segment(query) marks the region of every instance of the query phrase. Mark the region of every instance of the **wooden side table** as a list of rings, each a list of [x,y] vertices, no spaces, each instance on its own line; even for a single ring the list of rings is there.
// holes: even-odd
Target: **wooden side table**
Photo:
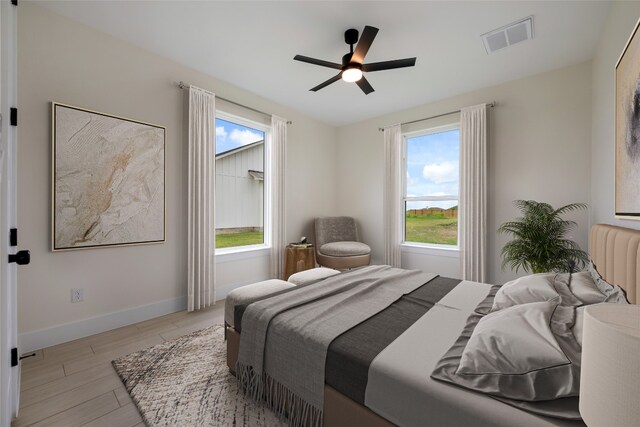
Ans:
[[[287,246],[286,249],[285,274],[285,281],[293,274],[302,271],[314,268],[316,264],[315,257],[315,249],[313,245],[306,247]]]

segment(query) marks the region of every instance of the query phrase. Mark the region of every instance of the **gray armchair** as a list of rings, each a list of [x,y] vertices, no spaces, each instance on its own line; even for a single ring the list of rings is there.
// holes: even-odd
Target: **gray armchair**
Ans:
[[[370,262],[370,254],[371,250],[369,246],[359,241],[358,233],[355,220],[351,217],[319,217],[315,219],[315,234],[316,256],[318,264],[325,267],[341,270],[368,265]]]

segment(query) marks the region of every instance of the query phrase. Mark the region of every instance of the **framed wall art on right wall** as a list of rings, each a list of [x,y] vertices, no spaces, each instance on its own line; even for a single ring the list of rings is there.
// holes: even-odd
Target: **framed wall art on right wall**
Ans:
[[[620,218],[640,220],[640,42],[639,19],[616,65],[615,74],[615,101],[616,105],[615,126],[615,216]]]

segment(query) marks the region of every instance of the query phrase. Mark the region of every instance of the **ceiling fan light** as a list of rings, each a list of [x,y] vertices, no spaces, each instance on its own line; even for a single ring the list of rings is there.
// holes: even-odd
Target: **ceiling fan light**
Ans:
[[[363,75],[362,71],[358,68],[348,68],[342,72],[342,79],[346,82],[355,82],[361,79]]]

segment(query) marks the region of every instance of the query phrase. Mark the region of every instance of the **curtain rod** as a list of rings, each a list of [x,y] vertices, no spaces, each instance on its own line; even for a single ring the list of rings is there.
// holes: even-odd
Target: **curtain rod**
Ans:
[[[399,124],[400,126],[415,123],[422,121],[438,118],[453,114],[459,113],[462,111],[459,109],[454,111],[453,111],[433,116],[414,120],[406,122],[403,122]],[[490,103],[486,103],[486,106],[492,108],[496,106],[496,102],[494,101]],[[384,131],[385,128],[381,127],[377,129],[380,131]]]
[[[253,108],[225,98],[216,95],[216,98],[220,99],[224,101],[235,105],[264,115],[271,116],[272,114]],[[182,81],[181,81],[177,83],[177,85],[180,89],[186,89],[190,86]],[[288,124],[292,124],[294,122],[290,121],[285,122]]]

